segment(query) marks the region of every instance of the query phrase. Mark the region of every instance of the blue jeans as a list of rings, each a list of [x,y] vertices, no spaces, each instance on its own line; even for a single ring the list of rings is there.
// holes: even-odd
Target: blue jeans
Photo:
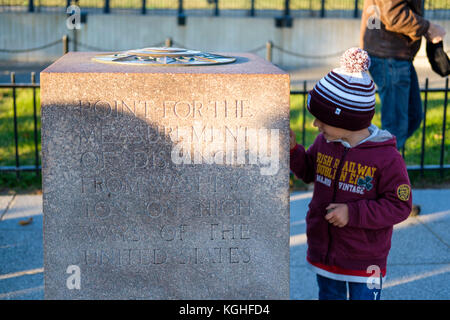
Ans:
[[[381,102],[381,118],[382,128],[396,136],[398,149],[402,148],[407,140],[420,126],[422,119],[422,107],[419,84],[416,72],[411,61],[388,58],[380,58],[370,55],[371,63],[369,71],[374,81],[377,86]]]
[[[321,276],[322,275],[317,275],[317,280],[319,288],[319,300],[347,300],[347,292],[350,300],[380,300],[381,293],[381,289],[382,285],[380,283],[379,289],[376,288],[370,289],[366,283],[361,283],[341,281],[335,280]],[[348,286],[348,293],[347,290],[347,284]]]

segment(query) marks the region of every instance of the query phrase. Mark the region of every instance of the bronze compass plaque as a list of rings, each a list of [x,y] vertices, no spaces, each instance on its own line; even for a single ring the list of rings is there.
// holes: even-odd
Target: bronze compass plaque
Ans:
[[[165,47],[148,47],[150,48],[134,49],[115,53],[98,55],[93,58],[96,62],[129,65],[152,66],[195,66],[214,65],[231,63],[236,61],[236,58],[232,57],[199,51],[181,48]]]

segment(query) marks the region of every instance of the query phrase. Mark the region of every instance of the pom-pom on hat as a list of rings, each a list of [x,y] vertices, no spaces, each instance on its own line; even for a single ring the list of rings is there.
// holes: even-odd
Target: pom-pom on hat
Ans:
[[[370,65],[370,58],[366,51],[359,48],[349,48],[342,56],[340,60],[341,67],[334,69],[318,82],[310,92],[308,96],[308,109],[312,115],[321,121],[329,125],[353,131],[361,130],[370,126],[375,110],[375,87],[373,82],[367,72]]]
[[[370,59],[368,54],[366,51],[359,48],[354,47],[345,51],[343,55],[341,56],[340,61],[341,67],[347,72],[351,73],[364,72],[368,70],[370,66]]]

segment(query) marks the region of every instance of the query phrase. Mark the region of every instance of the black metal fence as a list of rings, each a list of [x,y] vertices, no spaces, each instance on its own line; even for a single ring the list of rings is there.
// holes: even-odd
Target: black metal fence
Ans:
[[[25,11],[32,12],[55,11],[65,11],[67,7],[73,4],[77,5],[85,12],[102,12],[106,14],[121,12],[131,12],[145,14],[205,15],[268,16],[301,17],[359,17],[363,6],[363,0],[0,0],[0,11]],[[430,18],[439,19],[450,19],[450,0],[424,0],[427,14]]]
[[[15,166],[0,166],[0,172],[8,172],[15,171],[18,179],[20,176],[20,171],[35,171],[36,175],[39,175],[41,169],[40,162],[39,147],[38,142],[40,133],[38,129],[38,124],[39,118],[37,111],[36,89],[40,89],[40,84],[35,82],[35,74],[34,71],[31,75],[31,83],[15,83],[15,73],[11,73],[11,83],[7,84],[0,84],[0,88],[10,88],[12,91],[12,105],[13,113],[15,157]],[[17,99],[17,90],[31,87],[32,91],[33,119],[34,147],[34,165],[21,165],[20,162],[18,124]],[[4,155],[0,155],[0,158],[5,162]]]
[[[448,154],[449,148],[446,144],[447,118],[448,93],[449,91],[449,79],[448,76],[445,80],[445,88],[429,88],[429,81],[427,77],[425,80],[425,86],[420,90],[424,98],[422,102],[423,104],[423,118],[421,131],[420,162],[416,164],[408,165],[407,166],[408,171],[419,171],[423,176],[424,170],[439,170],[442,178],[444,175],[444,170],[450,169],[450,163],[448,159],[446,159],[446,150]],[[426,140],[427,134],[427,118],[429,102],[429,93],[443,93],[442,118],[442,123],[440,135],[440,139],[439,162],[436,161],[434,164],[425,164],[425,156],[427,152]],[[291,90],[291,96],[300,96],[299,98],[302,103],[301,143],[306,146],[306,120],[307,116],[306,105],[306,100],[308,92],[307,87],[307,82],[305,81],[303,85],[303,90]],[[401,152],[404,158],[407,148],[404,146]]]
[[[36,90],[40,88],[40,84],[35,82],[35,74],[31,73],[31,83],[16,83],[14,73],[11,73],[11,83],[6,83],[0,84],[0,89],[10,89],[12,94],[12,101],[14,132],[15,165],[4,166],[0,161],[0,174],[6,172],[15,172],[18,178],[20,178],[20,172],[27,171],[34,171],[36,175],[40,175],[41,167],[40,163],[39,138],[40,132],[38,124],[40,118],[37,109]],[[440,170],[441,176],[443,176],[446,169],[450,169],[450,165],[448,157],[446,159],[446,151],[449,151],[446,145],[447,118],[446,116],[447,112],[449,85],[448,77],[445,82],[445,88],[428,88],[428,79],[426,79],[425,86],[421,91],[424,96],[423,104],[424,112],[424,117],[421,132],[420,163],[406,166],[410,172],[419,170],[422,174],[426,170]],[[18,128],[17,97],[17,90],[26,89],[32,89],[34,155],[34,165],[21,165],[20,150]],[[444,97],[442,108],[442,124],[440,138],[440,143],[439,160],[432,164],[425,164],[425,155],[427,151],[426,139],[427,135],[427,119],[429,100],[429,93],[442,93]],[[291,104],[296,100],[302,104],[301,113],[302,118],[301,125],[301,143],[306,146],[306,120],[307,116],[306,105],[306,100],[308,92],[307,87],[307,82],[304,80],[303,90],[295,90],[291,91]],[[1,162],[7,162],[3,155],[0,155]],[[403,149],[401,154],[405,155],[405,149]]]

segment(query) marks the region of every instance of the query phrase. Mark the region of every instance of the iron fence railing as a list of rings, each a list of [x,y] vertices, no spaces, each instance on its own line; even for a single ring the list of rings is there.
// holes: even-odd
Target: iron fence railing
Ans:
[[[36,175],[39,175],[41,168],[38,142],[40,133],[38,129],[38,125],[39,117],[37,111],[37,107],[36,90],[40,88],[40,84],[35,82],[35,74],[34,71],[31,75],[31,83],[15,83],[15,73],[11,73],[11,83],[7,84],[0,84],[0,88],[10,88],[12,91],[13,126],[14,133],[15,165],[13,166],[0,166],[0,172],[8,172],[15,171],[18,179],[20,176],[20,171],[35,171]],[[34,165],[20,165],[20,163],[18,125],[17,98],[17,89],[32,88],[33,122],[34,144]],[[5,160],[3,155],[0,155],[0,159]]]
[[[26,11],[31,12],[54,11],[64,11],[72,4],[79,6],[84,12],[102,12],[106,14],[114,12],[130,12],[146,14],[211,15],[215,16],[224,15],[265,16],[304,17],[360,17],[363,6],[363,0],[0,0],[0,11]],[[450,0],[424,0],[427,14],[430,18],[439,19],[450,19]]]
[[[424,170],[439,170],[442,177],[445,169],[450,169],[450,163],[446,163],[446,151],[448,154],[448,145],[446,145],[447,117],[448,94],[449,90],[449,80],[447,76],[445,80],[445,88],[429,88],[429,81],[427,77],[425,80],[425,86],[420,90],[424,98],[422,102],[423,104],[423,118],[421,130],[420,163],[407,165],[408,171],[420,171],[423,176]],[[426,145],[427,123],[427,118],[429,102],[429,93],[443,93],[442,118],[442,123],[440,137],[439,162],[432,164],[425,164],[425,157],[427,150]],[[307,82],[304,81],[303,86],[303,90],[291,90],[291,96],[300,96],[300,101],[302,101],[302,105],[301,112],[302,116],[301,127],[301,143],[306,146],[306,100],[308,92],[307,87]],[[401,152],[404,158],[407,148],[404,146]]]
[[[40,118],[37,110],[36,90],[40,88],[40,84],[35,82],[35,77],[33,72],[30,83],[16,83],[14,73],[11,73],[11,83],[0,83],[0,89],[11,89],[12,99],[11,107],[13,111],[13,135],[15,155],[15,160],[9,159],[10,162],[14,162],[14,165],[3,165],[8,159],[4,159],[4,155],[0,155],[0,173],[9,172],[15,172],[18,178],[20,178],[20,172],[27,171],[34,171],[36,175],[40,175],[41,171],[39,145],[40,126],[39,125]],[[447,112],[449,84],[447,77],[444,88],[428,88],[428,79],[426,79],[425,86],[421,91],[424,96],[423,105],[424,111],[424,115],[421,132],[420,163],[409,165],[407,166],[408,170],[413,171],[419,170],[422,174],[426,170],[440,170],[442,177],[445,169],[450,169],[449,159],[445,157],[448,147],[446,144],[447,118],[446,116]],[[34,165],[22,165],[20,155],[19,135],[17,105],[17,91],[24,89],[32,89],[32,95],[33,119]],[[433,164],[425,164],[425,155],[427,152],[426,140],[427,130],[427,118],[430,93],[441,93],[444,95],[442,109],[442,123],[440,139],[439,161],[437,161]],[[302,119],[300,128],[301,130],[301,143],[306,146],[306,101],[308,92],[307,87],[307,81],[303,82],[303,90],[293,90],[290,92],[292,98],[291,103],[295,103],[296,98],[302,105],[300,114]],[[405,155],[405,149],[403,149],[401,154]]]

